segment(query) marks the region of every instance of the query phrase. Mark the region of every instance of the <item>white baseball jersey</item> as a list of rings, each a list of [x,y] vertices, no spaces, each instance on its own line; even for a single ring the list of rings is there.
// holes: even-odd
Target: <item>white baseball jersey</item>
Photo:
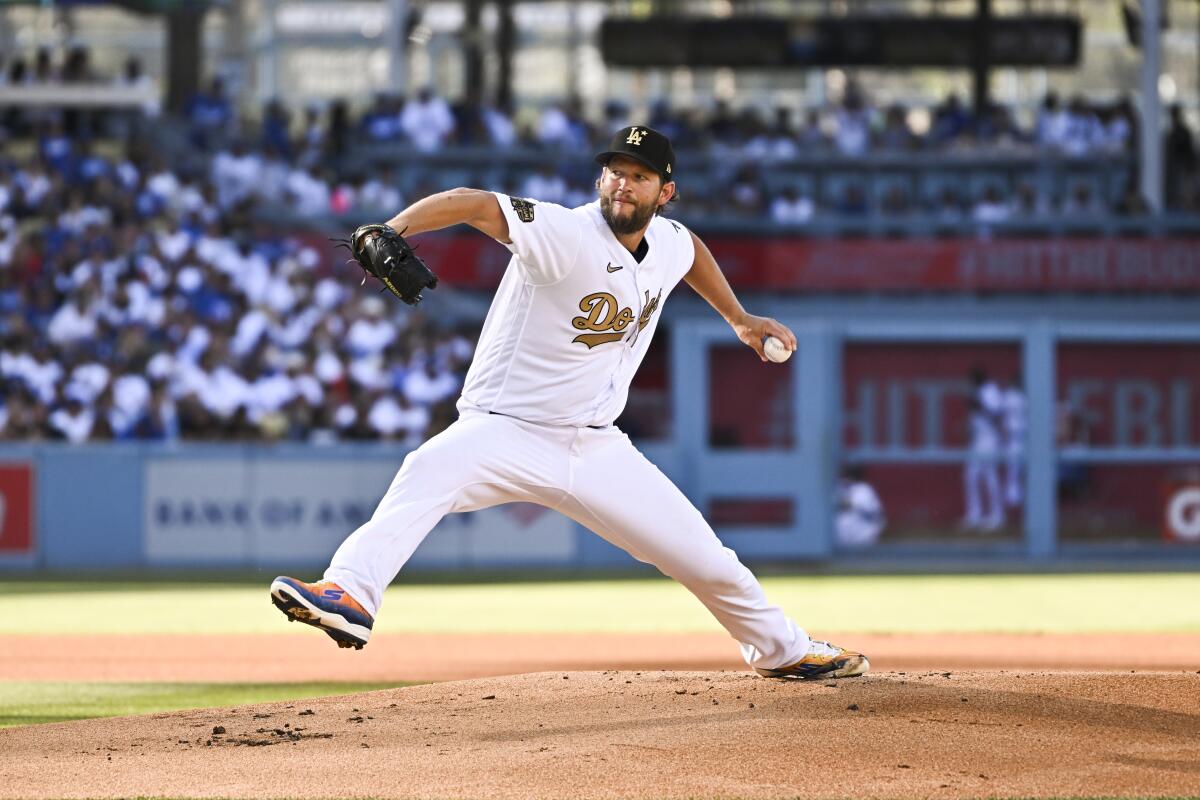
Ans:
[[[1000,433],[998,427],[999,417],[1003,409],[1001,390],[994,382],[987,381],[975,389],[975,397],[979,406],[969,414],[970,440],[970,448],[976,452],[985,453],[995,452],[1000,447]]]
[[[546,424],[578,426],[609,426],[624,409],[631,380],[645,355],[667,296],[694,264],[694,247],[690,232],[678,222],[656,216],[646,231],[647,252],[640,264],[616,238],[601,214],[598,201],[574,209],[496,194],[508,224],[513,255],[487,316],[459,403],[459,410],[479,409]]]
[[[445,514],[474,511],[509,502],[533,502],[558,511],[687,586],[740,644],[747,664],[768,671],[798,662],[810,649],[809,635],[767,599],[755,577],[718,538],[700,513],[612,422],[624,407],[632,377],[648,349],[664,301],[695,261],[693,240],[685,227],[668,219],[654,218],[646,233],[647,249],[640,263],[618,242],[600,213],[598,201],[576,209],[496,195],[508,222],[513,256],[487,316],[459,404],[460,419],[408,455],[373,516],[341,544],[325,574],[373,615],[378,613],[385,590],[429,532]]]
[[[1024,394],[1019,388],[1012,386],[1002,391],[1001,404],[1005,432],[1010,442],[1017,442],[1023,440],[1027,425],[1027,402]]]

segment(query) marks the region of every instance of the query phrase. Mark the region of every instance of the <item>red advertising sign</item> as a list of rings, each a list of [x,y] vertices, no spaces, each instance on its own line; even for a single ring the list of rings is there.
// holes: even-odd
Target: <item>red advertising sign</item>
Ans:
[[[1165,493],[1163,528],[1164,538],[1170,541],[1200,544],[1200,483],[1193,482],[1171,484]]]
[[[846,291],[1017,291],[1021,292],[1200,291],[1200,244],[1190,239],[1114,239],[1106,238],[849,240],[806,239],[801,237],[712,235],[703,237],[735,289]],[[437,233],[419,237],[423,255],[449,285],[459,288],[493,289],[497,286],[511,255],[504,247],[477,233]],[[333,263],[334,254],[323,235],[308,237],[308,242]]]
[[[33,506],[33,487],[32,468],[26,464],[0,465],[0,555],[13,555],[32,554],[34,545],[32,512]]]
[[[972,393],[970,374],[973,369],[981,370],[985,377],[999,385],[1020,383],[1020,350],[1016,344],[882,343],[853,343],[846,346],[843,357],[843,443],[848,448],[933,449],[964,447],[968,444],[968,402]]]
[[[1057,351],[1055,434],[1061,457],[1057,477],[1059,535],[1066,541],[1150,540],[1166,534],[1174,541],[1200,541],[1200,465],[1083,462],[1070,456],[1098,447],[1131,449],[1200,446],[1200,347],[1194,344],[1065,343]],[[922,343],[850,342],[843,348],[842,447],[851,454],[874,451],[915,453],[968,448],[969,371],[977,367],[1002,386],[1020,380],[1020,348],[1014,343]],[[790,373],[745,357],[739,344],[711,350],[709,438],[716,447],[791,447],[792,408]],[[966,512],[965,464],[880,463],[868,463],[866,477],[884,501],[891,537],[953,529]],[[1007,448],[996,467],[1010,528],[1021,524],[1023,476],[1019,458],[1010,464]],[[1009,472],[1015,470],[1015,490],[1009,489]]]
[[[1119,343],[1067,343],[1059,346],[1057,382],[1060,422],[1063,437],[1068,443],[1085,446],[1146,447],[1194,447],[1200,444],[1200,344],[1132,344]]]
[[[780,289],[837,290],[1014,291],[1200,291],[1200,247],[1188,240],[1063,239],[1001,240],[850,240],[810,241],[798,239],[718,237],[707,242],[733,285]]]

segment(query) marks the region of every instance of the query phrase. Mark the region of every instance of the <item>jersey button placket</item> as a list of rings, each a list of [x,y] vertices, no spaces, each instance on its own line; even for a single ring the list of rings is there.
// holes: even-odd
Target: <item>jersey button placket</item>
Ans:
[[[635,264],[630,270],[634,287],[634,292],[635,304],[637,308],[632,324],[632,334],[625,339],[626,346],[626,353],[632,350],[639,336],[639,322],[643,310],[642,299],[638,277],[641,265]]]
[[[606,391],[599,396],[595,405],[592,410],[593,418],[599,410],[615,393],[620,377],[627,369],[626,363],[632,348],[631,338],[636,338],[637,324],[637,315],[630,324],[632,332],[621,339],[621,348],[610,371],[609,384]],[[614,275],[617,283],[627,285],[630,280],[624,276],[625,271],[631,273],[634,286],[636,291],[637,284],[636,267],[618,270]],[[618,307],[620,307],[620,287],[614,287],[610,284],[614,296],[618,298]]]

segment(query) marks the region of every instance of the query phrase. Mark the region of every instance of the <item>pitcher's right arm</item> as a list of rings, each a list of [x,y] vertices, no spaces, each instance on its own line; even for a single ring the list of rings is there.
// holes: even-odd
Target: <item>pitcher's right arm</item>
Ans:
[[[510,244],[508,221],[499,206],[496,196],[488,191],[465,188],[456,188],[428,196],[405,208],[388,221],[388,225],[406,237],[425,232],[439,230],[457,224],[468,224],[503,244]]]

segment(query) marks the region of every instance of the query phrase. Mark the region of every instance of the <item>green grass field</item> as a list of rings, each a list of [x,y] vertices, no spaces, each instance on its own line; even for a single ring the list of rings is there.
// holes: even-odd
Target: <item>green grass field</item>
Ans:
[[[398,684],[344,683],[229,684],[191,683],[122,683],[0,682],[0,728],[40,723],[57,722],[100,717],[144,714],[195,708],[220,707],[348,694],[394,687]]]
[[[1115,574],[920,576],[770,576],[762,579],[769,597],[811,631],[920,633],[927,632],[1099,633],[1104,632],[1200,632],[1200,574]],[[694,632],[720,629],[705,609],[682,587],[664,578],[605,580],[400,584],[389,589],[375,632]],[[6,635],[31,633],[30,620],[37,619],[36,631],[46,634],[205,633],[308,635],[310,631],[288,625],[268,601],[268,578],[258,583],[209,583],[192,581],[99,581],[7,580],[0,584],[0,648]],[[358,684],[124,684],[0,683],[0,727],[51,721],[253,703],[356,692],[384,687]]]
[[[956,632],[1200,632],[1200,574],[1123,574],[874,576],[770,576],[762,579],[769,598],[809,629],[879,633]],[[398,584],[388,590],[375,632],[684,632],[718,630],[714,619],[685,589],[664,577],[607,581],[508,582],[473,584]],[[0,584],[0,635],[31,632],[28,621],[35,618],[42,633],[304,633],[285,624],[268,600],[269,577],[258,584],[239,583],[6,581]]]

